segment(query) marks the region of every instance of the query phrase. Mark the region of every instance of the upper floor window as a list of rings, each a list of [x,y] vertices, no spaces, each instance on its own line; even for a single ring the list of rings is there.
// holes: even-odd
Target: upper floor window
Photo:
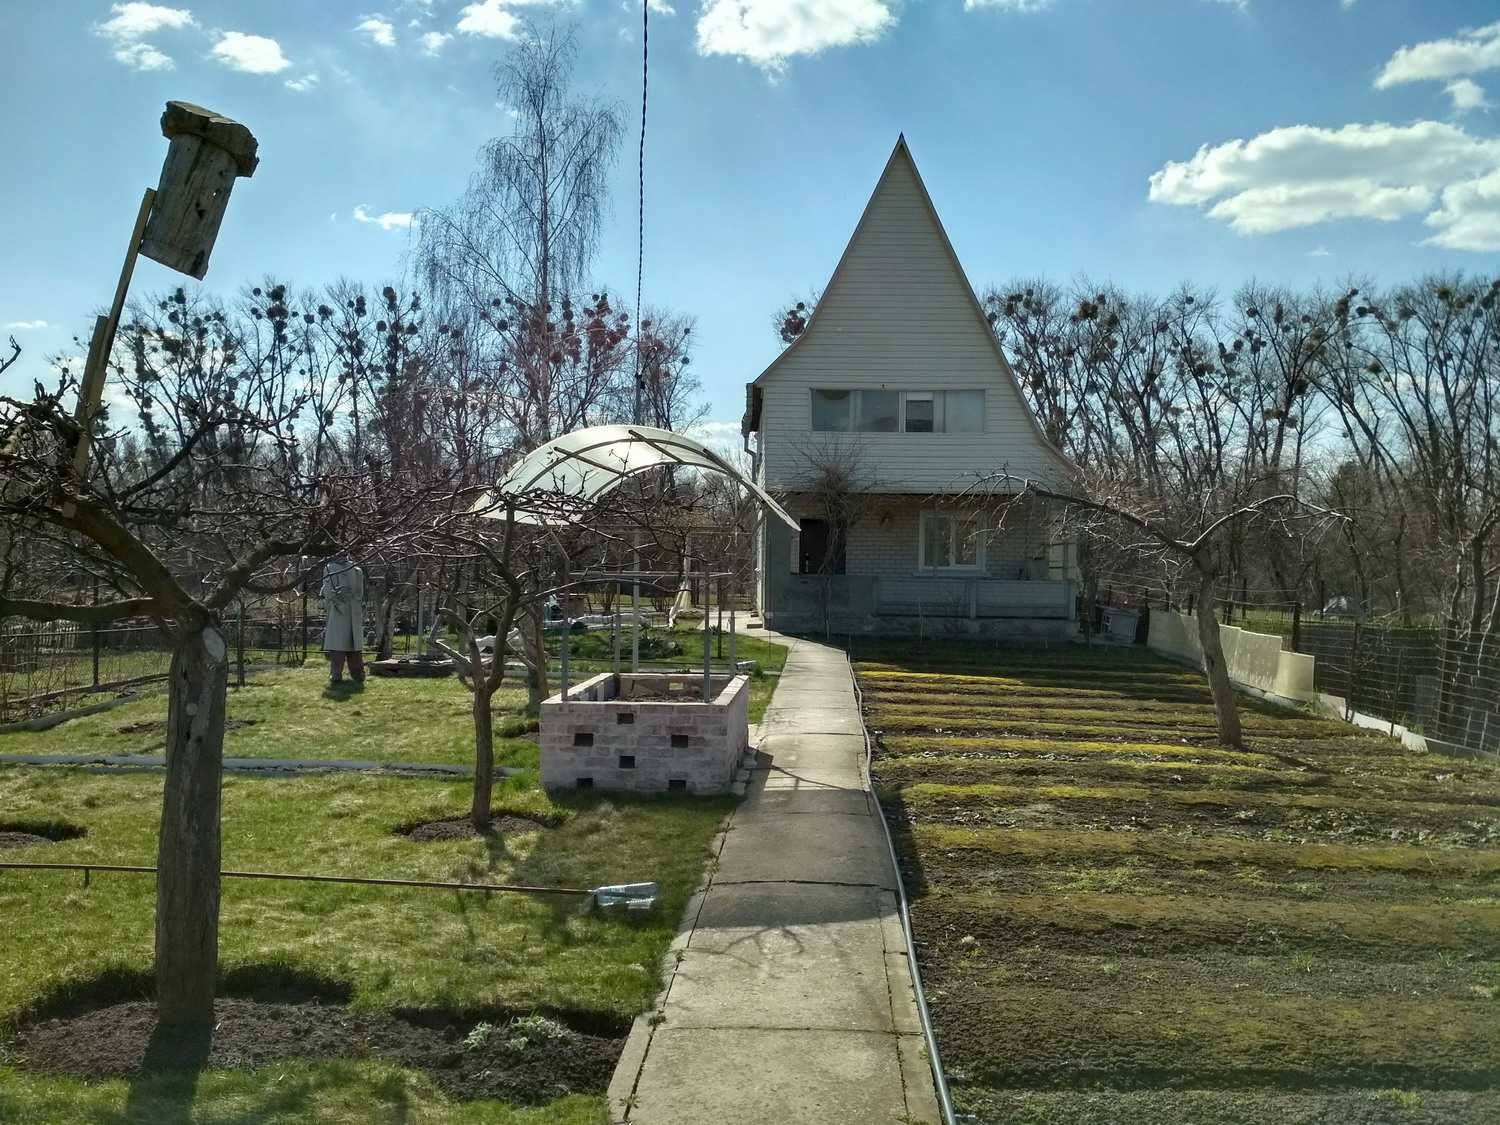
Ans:
[[[985,392],[981,390],[902,391],[879,389],[819,389],[812,389],[812,430],[822,432],[980,433],[984,431]]]

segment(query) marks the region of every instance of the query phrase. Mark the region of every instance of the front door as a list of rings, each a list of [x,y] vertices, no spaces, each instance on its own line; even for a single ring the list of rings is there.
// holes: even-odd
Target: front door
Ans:
[[[845,574],[845,537],[841,530],[823,519],[802,519],[800,523],[800,549],[799,572],[803,574]]]

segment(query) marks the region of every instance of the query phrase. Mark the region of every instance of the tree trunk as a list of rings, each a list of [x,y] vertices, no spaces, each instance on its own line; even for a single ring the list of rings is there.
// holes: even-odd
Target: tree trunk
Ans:
[[[165,783],[159,836],[155,944],[158,1015],[161,1024],[212,1023],[216,981],[220,872],[220,793],[228,668],[225,639],[213,623],[181,633],[173,652],[169,685]]]
[[[491,692],[487,685],[484,671],[481,666],[474,675],[472,700],[475,735],[475,750],[471,821],[476,830],[484,831],[491,821],[491,799],[493,780],[493,727],[491,707]]]
[[[1220,742],[1226,746],[1237,748],[1242,747],[1242,735],[1235,692],[1230,680],[1220,636],[1220,627],[1214,612],[1214,576],[1200,571],[1199,593],[1196,618],[1204,668],[1212,693]]]

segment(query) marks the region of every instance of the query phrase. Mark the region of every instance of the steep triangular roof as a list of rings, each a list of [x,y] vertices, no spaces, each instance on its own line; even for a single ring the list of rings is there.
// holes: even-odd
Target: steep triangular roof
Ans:
[[[1045,437],[1021,391],[1015,376],[992,330],[979,300],[959,260],[910,152],[905,137],[901,134],[823,292],[823,298],[814,308],[802,333],[780,352],[750,386],[748,395],[746,429],[755,429],[752,420],[756,416],[755,389],[771,377],[816,330],[823,307],[848,268],[853,253],[877,209],[890,206],[909,207],[915,205],[922,209],[925,227],[939,244],[954,273],[963,300],[972,311],[974,328],[987,340],[1002,373],[1004,382],[1017,397],[1020,411],[1028,421],[1037,441],[1067,469],[1071,464],[1063,453]],[[908,177],[916,185],[915,193],[899,190],[902,181]],[[891,279],[889,284],[900,285],[900,279]]]

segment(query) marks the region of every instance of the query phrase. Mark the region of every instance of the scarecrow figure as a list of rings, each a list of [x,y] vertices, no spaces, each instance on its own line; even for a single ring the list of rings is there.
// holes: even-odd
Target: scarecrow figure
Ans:
[[[326,560],[321,590],[326,619],[324,649],[330,661],[330,681],[336,684],[342,682],[345,662],[348,661],[352,679],[359,684],[366,680],[363,662],[364,576],[347,555],[340,554]]]

